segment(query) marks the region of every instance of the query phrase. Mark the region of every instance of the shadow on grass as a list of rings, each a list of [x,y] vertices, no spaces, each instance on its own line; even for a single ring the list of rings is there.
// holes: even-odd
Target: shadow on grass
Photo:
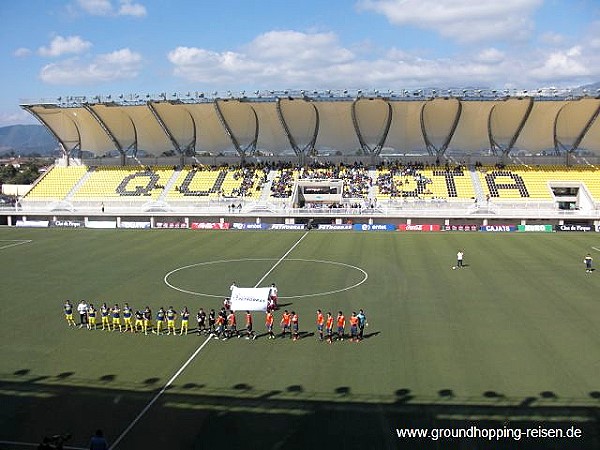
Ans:
[[[189,382],[181,385],[172,384],[123,439],[119,448],[236,449],[266,449],[283,448],[290,450],[321,448],[328,442],[339,449],[515,449],[533,450],[544,449],[591,450],[600,448],[600,390],[591,391],[583,399],[566,399],[551,391],[542,391],[523,398],[510,398],[498,390],[486,390],[477,397],[460,397],[451,386],[442,386],[427,397],[415,395],[411,387],[403,386],[382,397],[355,394],[351,385],[340,385],[327,392],[310,392],[301,384],[284,385],[280,388],[264,391],[242,382],[224,389]],[[27,368],[0,377],[3,406],[0,410],[0,439],[36,443],[44,436],[62,433],[73,433],[72,446],[85,447],[94,429],[103,428],[109,440],[113,440],[145,409],[164,385],[155,377],[129,384],[119,383],[114,375],[105,375],[95,380],[79,380],[72,371],[52,376],[36,376]],[[566,429],[573,427],[583,430],[580,439],[515,439],[511,437],[492,441],[485,439],[454,439],[398,438],[398,430],[413,429],[471,429]]]

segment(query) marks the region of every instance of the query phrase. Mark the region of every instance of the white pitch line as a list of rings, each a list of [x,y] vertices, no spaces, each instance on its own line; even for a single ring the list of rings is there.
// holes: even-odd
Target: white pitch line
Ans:
[[[297,245],[307,236],[308,232],[307,230],[294,245],[281,257],[265,275],[258,281],[254,287],[254,288],[258,287],[263,280],[274,270]]]
[[[31,240],[0,240],[0,242],[12,242],[12,244],[10,244],[4,245],[0,247],[0,250],[5,249],[16,246],[25,244],[30,243],[33,241]]]
[[[600,248],[595,247],[591,247],[592,249],[597,251],[600,252]]]
[[[196,350],[168,381],[163,387],[151,400],[144,408],[127,427],[117,438],[109,448],[109,450],[113,450],[120,442],[131,430],[147,412],[153,405],[166,391],[178,377],[187,367],[207,344],[211,340],[212,336],[210,334],[207,338]],[[308,233],[307,231],[272,267],[259,281],[255,286],[256,287],[262,282],[305,237]]]
[[[40,444],[24,442],[14,441],[10,441],[0,440],[0,445],[20,446],[23,447],[33,447],[38,448]],[[73,446],[65,445],[61,448],[68,450],[85,450],[87,449],[83,447],[79,447]]]
[[[200,352],[212,338],[210,334],[207,338],[179,369],[155,396],[151,400],[113,443],[108,449],[111,450],[115,448],[118,444],[129,432],[146,413],[152,406],[164,393],[172,384],[175,380]]]

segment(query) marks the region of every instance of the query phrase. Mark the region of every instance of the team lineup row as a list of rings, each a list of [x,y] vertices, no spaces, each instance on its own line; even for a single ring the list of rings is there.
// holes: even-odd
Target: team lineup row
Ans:
[[[135,310],[126,303],[121,310],[117,303],[111,308],[104,302],[98,311],[93,304],[82,301],[77,307],[80,318],[79,329],[85,326],[89,330],[96,330],[100,325],[102,330],[114,331],[118,328],[120,332],[143,333],[148,336],[148,332],[158,335],[187,335],[189,331],[190,310],[186,307],[178,314],[172,306],[166,310],[161,306],[154,317],[149,306],[144,309]],[[218,312],[211,308],[207,313],[201,307],[196,315],[197,322],[196,335],[207,334],[225,340],[234,337],[250,339],[256,339],[257,335],[253,328],[253,314],[249,311],[245,311],[245,328],[238,331],[236,313],[224,307]],[[346,318],[341,310],[335,318],[330,311],[324,314],[319,308],[316,312],[316,324],[319,340],[333,343],[334,337],[342,342],[346,336]],[[295,341],[300,339],[299,317],[295,311],[284,310],[280,322],[281,332],[280,337],[284,338],[288,336]],[[363,340],[364,328],[368,325],[365,313],[361,308],[357,314],[354,310],[348,320],[350,327],[350,338],[353,343]],[[277,338],[273,330],[275,318],[272,310],[267,310],[265,318],[266,334],[270,340]],[[68,326],[78,327],[74,319],[75,308],[68,299],[63,306],[64,313]],[[180,325],[177,329],[176,322],[178,315],[180,319]],[[101,321],[97,322],[99,316]],[[334,335],[334,325],[336,330]]]

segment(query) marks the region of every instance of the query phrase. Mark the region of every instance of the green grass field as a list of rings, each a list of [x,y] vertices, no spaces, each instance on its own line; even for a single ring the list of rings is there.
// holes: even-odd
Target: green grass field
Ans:
[[[101,427],[111,443],[120,438],[118,449],[171,449],[230,448],[259,449],[368,448],[451,448],[600,449],[600,271],[586,275],[582,259],[589,252],[600,262],[600,234],[385,233],[331,232],[305,232],[220,232],[181,230],[44,230],[0,229],[2,313],[0,317],[0,397],[0,449],[27,448],[7,442],[38,443],[46,434],[73,433],[69,446],[85,448],[93,431]],[[189,361],[207,337],[126,334],[68,328],[62,314],[63,300],[117,303],[129,302],[135,308],[173,305],[177,310],[220,307],[232,281],[251,288],[272,269],[261,285],[278,284],[282,304],[299,312],[303,339],[211,340]],[[438,440],[398,438],[396,427],[453,428],[475,426],[482,428],[582,428],[581,439]],[[322,343],[313,335],[315,308],[333,312],[365,309],[369,324],[365,341]],[[466,269],[452,270],[458,248],[465,250]],[[263,333],[263,314],[255,313],[255,328]]]

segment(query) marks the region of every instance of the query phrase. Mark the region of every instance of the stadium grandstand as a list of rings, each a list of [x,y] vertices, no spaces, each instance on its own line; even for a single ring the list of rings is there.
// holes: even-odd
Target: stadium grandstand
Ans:
[[[12,210],[3,210],[4,224],[35,217],[52,220],[73,216],[84,222],[98,215],[109,215],[118,222],[123,217],[145,217],[152,225],[162,217],[181,224],[196,220],[224,222],[238,221],[294,224],[312,222],[335,223],[383,221],[396,224],[438,221],[445,226],[455,222],[480,224],[544,220],[557,224],[574,221],[600,225],[600,92],[547,89],[528,91],[458,89],[444,90],[424,89],[411,91],[256,91],[252,93],[204,93],[69,97],[20,105],[38,119],[56,139],[63,156],[37,181]]]

